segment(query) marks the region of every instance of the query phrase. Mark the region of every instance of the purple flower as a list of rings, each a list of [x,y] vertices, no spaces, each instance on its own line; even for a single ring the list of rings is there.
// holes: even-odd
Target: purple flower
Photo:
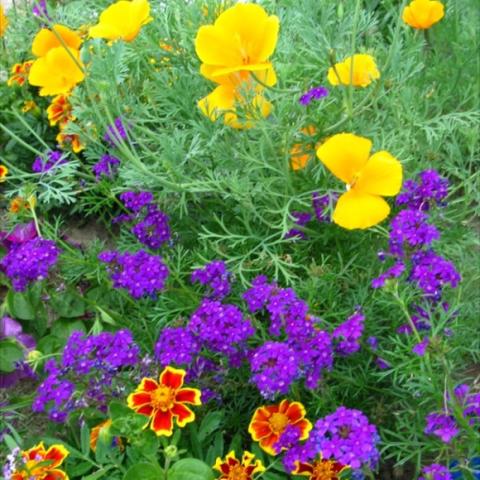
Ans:
[[[162,367],[169,365],[175,365],[182,366],[189,365],[193,362],[194,358],[200,351],[200,345],[196,337],[184,327],[169,327],[163,329],[155,346],[155,356]]]
[[[380,288],[384,286],[387,280],[400,277],[405,270],[405,264],[401,262],[397,262],[391,267],[378,277],[372,280],[372,288]]]
[[[36,16],[51,19],[48,15],[47,9],[46,0],[34,0],[34,3],[32,8],[32,12],[34,16]]]
[[[442,413],[429,413],[426,418],[426,422],[427,424],[424,433],[428,435],[435,435],[441,439],[446,444],[450,443],[453,438],[459,433],[456,423],[453,416]]]
[[[266,276],[260,275],[255,278],[252,283],[252,287],[248,290],[242,295],[243,299],[246,301],[248,308],[251,313],[254,313],[264,308],[265,305],[268,300],[273,292],[278,288],[275,284],[269,284]]]
[[[135,213],[139,213],[144,207],[150,205],[153,201],[154,198],[152,193],[145,191],[135,192],[131,191],[127,191],[120,195],[120,199],[123,203],[127,209],[131,210]]]
[[[288,391],[291,384],[298,378],[299,372],[299,362],[296,354],[287,344],[279,342],[267,341],[260,347],[255,350],[250,360],[251,370],[253,374],[251,380],[257,387],[264,398],[269,399],[273,398],[277,395],[281,394],[285,395]]]
[[[37,237],[38,235],[35,225],[35,223],[33,220],[25,224],[17,224],[14,228],[10,233],[6,232],[0,232],[0,241],[6,249],[10,249],[13,245],[17,245],[33,239]]]
[[[96,164],[92,166],[92,171],[95,175],[97,181],[101,179],[102,175],[108,178],[112,178],[117,172],[120,161],[119,159],[113,156],[108,154],[104,154]]]
[[[301,462],[308,463],[316,457],[318,453],[317,447],[313,441],[312,436],[309,437],[305,443],[295,445],[287,450],[283,458],[282,462],[285,468],[286,472],[291,473],[296,469],[296,462]]]
[[[377,351],[378,349],[378,341],[377,337],[373,336],[369,336],[367,340],[367,343],[373,351]]]
[[[323,223],[327,223],[331,222],[331,216],[330,218],[329,208],[332,197],[336,197],[336,195],[327,194],[320,196],[318,192],[312,192],[312,204],[314,212],[318,222]]]
[[[0,268],[11,281],[14,290],[19,291],[24,291],[27,287],[31,283],[45,279],[48,275],[49,270],[57,263],[58,257],[60,250],[53,241],[37,237],[22,243],[14,244],[0,262]]]
[[[375,362],[375,363],[379,369],[383,370],[391,368],[390,364],[387,361],[380,357],[376,357]]]
[[[407,180],[403,186],[404,192],[397,196],[396,201],[397,205],[401,205],[411,209],[426,211],[434,204],[441,206],[445,206],[444,200],[448,193],[448,180],[443,178],[434,170],[427,170],[420,173],[420,180],[418,183],[412,180]]]
[[[453,480],[453,477],[449,471],[447,467],[437,464],[431,464],[431,465],[423,467],[422,472],[425,476],[420,477],[419,480]]]
[[[151,255],[141,250],[135,253],[127,253],[122,254],[114,251],[107,251],[100,253],[98,257],[100,261],[108,263],[107,270],[110,274],[114,288],[125,288],[133,298],[137,299],[147,295],[153,298],[164,289],[166,280],[169,274],[168,268],[159,256]]]
[[[412,348],[412,352],[421,357],[425,355],[427,348],[430,343],[429,337],[425,337],[422,341],[417,344]]]
[[[123,122],[122,117],[117,117],[111,125],[107,126],[106,132],[104,136],[104,141],[108,143],[112,147],[117,147],[121,145],[123,141],[127,139],[127,128]]]
[[[365,316],[359,309],[344,322],[334,329],[332,336],[335,339],[340,339],[336,345],[335,350],[337,353],[343,356],[347,356],[357,352],[360,348],[359,340],[363,334]]]
[[[311,439],[317,447],[317,452],[322,452],[323,458],[329,459],[332,458],[345,465],[349,465],[353,469],[359,469],[363,466],[367,466],[370,468],[375,468],[379,460],[379,452],[377,448],[377,444],[380,439],[376,427],[369,423],[368,418],[359,410],[351,409],[341,406],[335,412],[316,422],[315,427],[311,434]]]
[[[36,157],[32,165],[32,171],[36,173],[45,173],[63,164],[68,163],[68,160],[64,157],[62,152],[58,151],[48,151],[45,157]]]
[[[318,100],[326,97],[330,94],[327,88],[323,86],[317,86],[310,89],[300,97],[299,102],[301,105],[306,106],[310,104],[314,100]]]
[[[234,355],[241,346],[245,345],[246,341],[256,332],[249,319],[244,319],[242,312],[235,305],[225,305],[217,301],[209,299],[204,299],[200,306],[192,315],[188,326],[188,330],[198,337],[199,341],[209,349],[215,352],[224,354],[228,356]]]
[[[300,440],[301,432],[300,428],[297,426],[289,424],[281,434],[276,442],[272,446],[277,454],[283,450],[287,450],[298,444]]]
[[[195,269],[192,273],[191,277],[191,281],[200,283],[201,285],[208,286],[211,290],[210,296],[215,299],[220,300],[229,294],[231,289],[230,280],[231,274],[227,269],[225,262],[220,260],[216,260],[207,264],[202,268]]]
[[[3,476],[6,480],[10,480],[17,469],[17,463],[20,464],[22,463],[20,452],[20,447],[15,447],[6,457],[6,461],[4,465],[2,470]]]

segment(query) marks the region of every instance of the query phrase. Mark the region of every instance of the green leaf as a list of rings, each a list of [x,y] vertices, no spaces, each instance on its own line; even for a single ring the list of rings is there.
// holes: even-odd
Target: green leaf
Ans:
[[[62,292],[62,293],[52,296],[50,302],[53,307],[55,311],[60,317],[69,318],[76,318],[81,316],[85,314],[86,306],[85,302],[81,299],[71,293],[67,292]]]
[[[199,460],[191,458],[180,460],[173,465],[168,472],[168,480],[213,480],[214,474],[211,467],[205,463]]]
[[[15,363],[23,359],[24,357],[24,350],[16,341],[12,340],[5,339],[5,340],[0,341],[0,371],[9,373],[15,371],[16,367]]]
[[[90,450],[90,431],[87,424],[83,423],[81,427],[80,433],[81,447],[82,453],[87,457],[88,457]]]
[[[212,411],[207,414],[203,419],[200,426],[198,434],[198,439],[202,444],[213,432],[219,428],[223,421],[224,416],[222,411]]]
[[[62,340],[62,341],[66,341],[73,332],[77,330],[81,331],[85,333],[86,329],[82,321],[77,320],[75,321],[64,319],[59,319],[53,323],[51,330],[52,335],[53,335]]]
[[[159,466],[149,463],[143,462],[132,466],[126,473],[123,480],[140,480],[138,479],[147,480],[160,480],[164,474],[162,470]]]
[[[31,303],[27,293],[10,291],[7,296],[7,301],[10,313],[12,316],[22,320],[34,320],[36,317],[35,307]]]
[[[128,416],[132,413],[132,410],[124,403],[116,401],[112,401],[109,405],[109,417],[113,420],[123,417]]]
[[[112,466],[107,466],[103,468],[102,468],[96,472],[92,473],[92,474],[82,478],[82,480],[96,480],[101,478],[105,476],[105,474],[115,467],[111,465]]]

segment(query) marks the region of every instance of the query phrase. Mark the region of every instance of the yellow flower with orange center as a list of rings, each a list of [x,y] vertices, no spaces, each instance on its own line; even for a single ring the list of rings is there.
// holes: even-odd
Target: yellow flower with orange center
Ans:
[[[68,450],[61,444],[53,445],[46,450],[42,442],[28,450],[22,452],[22,457],[24,464],[19,467],[11,476],[11,480],[69,480],[67,474],[58,468],[69,454]]]
[[[102,38],[113,41],[121,39],[128,42],[133,41],[139,33],[142,27],[154,19],[150,16],[150,3],[146,0],[120,0],[106,8],[101,14],[98,24],[90,28],[89,35],[92,38]]]
[[[186,405],[201,405],[201,394],[200,390],[192,388],[182,388],[186,372],[181,369],[176,369],[172,367],[166,367],[160,375],[159,382],[152,378],[144,378],[133,394],[130,394],[127,400],[128,406],[136,412],[149,417],[146,427],[150,424],[150,428],[158,435],[171,436],[173,432],[174,424],[174,418],[179,427],[183,427],[188,423],[195,421],[195,413]]]
[[[441,1],[433,0],[413,0],[410,4],[405,7],[402,14],[403,21],[410,26],[416,29],[427,29],[440,21],[444,16],[444,6]]]
[[[328,70],[328,80],[330,84],[335,86],[342,85],[352,85],[358,87],[366,87],[373,81],[380,78],[380,73],[372,56],[367,54],[356,54],[336,64]]]
[[[333,221],[342,227],[348,229],[366,229],[379,223],[387,217],[390,211],[389,204],[381,197],[386,196],[393,196],[399,193],[402,183],[402,164],[387,151],[380,151],[370,156],[372,143],[369,139],[349,133],[341,133],[331,137],[318,148],[317,156],[330,172],[346,184],[347,191],[339,197],[332,216]]]
[[[6,177],[7,176],[9,171],[7,167],[3,165],[0,164],[0,183],[4,182]]]
[[[316,134],[316,129],[313,125],[309,125],[301,130],[302,134],[307,137],[310,137],[310,141],[303,143],[295,143],[290,150],[290,162],[292,170],[299,170],[305,168],[309,161],[311,159],[315,157],[315,143],[311,141],[311,137]]]
[[[251,453],[247,451],[244,452],[241,461],[235,457],[235,451],[231,451],[224,459],[218,457],[213,468],[221,473],[220,477],[218,477],[218,480],[252,480],[255,474],[264,472],[266,470],[261,461],[258,459],[254,461],[255,456]]]
[[[6,16],[2,5],[0,5],[0,37],[3,37],[7,28],[8,24],[8,19]]]
[[[55,97],[47,109],[47,114],[50,124],[50,126],[54,126],[58,124],[62,126],[66,125],[70,120],[74,120],[74,116],[72,114],[72,107],[68,100],[68,95],[62,94]]]
[[[66,133],[62,130],[61,130],[56,137],[56,140],[61,148],[64,149],[67,145],[71,148],[74,153],[78,153],[83,150],[85,146],[82,142],[78,134]]]
[[[34,61],[32,60],[21,63],[18,63],[12,66],[11,71],[11,75],[7,82],[7,85],[10,86],[17,84],[21,86],[24,84],[28,77],[29,72],[31,67]]]
[[[329,460],[321,458],[311,463],[297,461],[295,462],[296,468],[292,473],[295,475],[306,476],[311,480],[340,480],[340,474],[350,467],[341,464],[334,460]]]
[[[82,43],[81,39],[75,32],[64,26],[60,25],[53,25],[52,30],[44,28],[37,34],[32,43],[32,53],[38,57],[30,68],[28,80],[31,85],[40,87],[39,95],[43,96],[63,94],[68,92],[84,79],[84,66],[81,61],[79,49]]]
[[[278,404],[259,407],[255,412],[250,422],[248,430],[254,441],[258,441],[261,448],[271,455],[276,455],[280,452],[276,450],[275,445],[289,425],[299,430],[299,440],[304,440],[308,438],[312,425],[310,421],[305,418],[306,412],[304,406],[299,402],[294,402],[284,399]]]

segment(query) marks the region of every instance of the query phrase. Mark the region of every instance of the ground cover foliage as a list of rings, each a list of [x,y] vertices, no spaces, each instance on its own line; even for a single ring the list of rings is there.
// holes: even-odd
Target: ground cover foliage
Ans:
[[[15,1],[2,25],[0,103],[1,242],[0,277],[1,420],[4,478],[225,479],[345,478],[418,479],[479,478],[479,356],[478,163],[479,111],[478,6],[475,0],[447,1],[442,19],[426,30],[411,27],[401,17],[408,2],[389,0],[286,0],[257,2],[268,16],[278,16],[279,35],[272,52],[246,73],[247,82],[235,91],[237,102],[220,114],[208,110],[215,99],[197,105],[218,86],[200,67],[204,61],[197,40],[201,29],[238,4],[233,1],[155,1],[130,38],[112,39],[110,30],[90,30],[111,2],[99,0],[31,4]],[[340,180],[321,148],[333,139],[350,142],[353,159],[360,148],[360,136],[372,142],[370,155],[385,151],[400,162],[404,180],[395,193],[381,193],[392,208],[387,218],[361,229],[342,228],[337,207],[346,183],[356,193],[361,182]],[[369,74],[366,86],[340,84],[339,63],[357,53],[373,56],[379,75]],[[40,28],[51,29],[62,61],[37,74],[43,56],[31,51]],[[80,45],[71,49],[72,37],[58,34],[60,24],[77,33]],[[123,36],[137,17],[132,12],[121,15]],[[332,83],[327,77],[334,64],[337,70]]]

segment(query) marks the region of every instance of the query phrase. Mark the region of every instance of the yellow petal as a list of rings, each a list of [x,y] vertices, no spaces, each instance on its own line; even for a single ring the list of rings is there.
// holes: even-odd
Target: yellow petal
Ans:
[[[372,56],[367,54],[356,54],[347,58],[342,62],[335,64],[335,67],[331,67],[328,72],[328,81],[333,85],[351,85],[361,87],[366,87],[374,80],[380,78],[380,73]]]
[[[245,68],[245,66],[228,68],[221,67],[210,65],[202,64],[200,68],[200,73],[207,78],[217,83],[225,85],[237,86],[242,83],[248,81],[261,86],[260,82],[266,85],[271,86],[276,84],[277,78],[274,70],[271,64],[267,63],[264,64],[250,65]],[[252,72],[255,77],[253,79],[251,72]],[[259,80],[258,83],[255,78]]]
[[[418,29],[427,29],[442,19],[444,15],[444,6],[440,1],[432,0],[414,0],[409,5],[404,8],[402,15],[403,21],[412,27]]]
[[[234,109],[235,95],[234,89],[224,85],[221,85],[216,88],[208,95],[199,101],[198,105],[203,114],[210,118],[213,121],[217,120],[220,115],[225,111]]]
[[[353,189],[341,195],[337,202],[332,218],[335,223],[344,228],[349,229],[367,229],[379,223],[387,217],[390,211],[388,203],[381,197],[365,193],[357,192]]]
[[[379,151],[371,156],[364,168],[362,169],[353,189],[362,192],[376,195],[387,196],[393,196],[399,193],[402,183],[402,166],[400,162],[388,152],[384,151]]]
[[[239,41],[229,32],[211,25],[201,26],[195,39],[195,49],[200,60],[206,64],[224,66],[232,66],[243,65],[243,60],[241,55]]]
[[[325,166],[329,169],[331,173],[344,182],[348,184],[352,183],[356,176],[367,163],[372,145],[372,143],[369,139],[349,133],[341,133],[331,137],[317,149],[317,156]]]
[[[89,38],[102,38],[112,40],[118,39],[122,37],[122,31],[117,27],[113,25],[102,23],[104,24],[98,24],[94,26],[89,29]]]
[[[51,49],[62,45],[57,35],[61,37],[66,46],[75,49],[79,49],[82,43],[82,40],[75,32],[64,26],[56,24],[52,26],[53,31],[45,28],[40,30],[35,37],[32,43],[32,53],[39,57],[46,55]]]

